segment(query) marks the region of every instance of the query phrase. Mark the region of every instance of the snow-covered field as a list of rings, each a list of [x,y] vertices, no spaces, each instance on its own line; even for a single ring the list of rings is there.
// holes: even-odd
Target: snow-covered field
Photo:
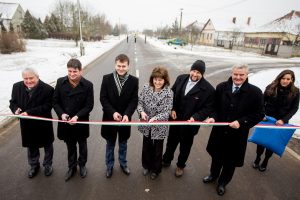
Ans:
[[[16,53],[9,55],[0,54],[0,76],[2,83],[0,86],[0,114],[11,113],[8,107],[13,83],[22,80],[21,71],[26,67],[33,67],[37,69],[42,80],[49,83],[54,84],[57,78],[66,74],[66,62],[72,57],[77,57],[79,54],[79,47],[76,47],[74,41],[69,41],[48,39],[46,40],[27,40],[27,52],[23,53]],[[272,58],[256,54],[239,51],[233,51],[219,48],[200,46],[194,46],[176,47],[167,45],[164,41],[158,40],[154,38],[148,38],[147,41],[163,50],[180,52],[184,54],[192,54],[204,56],[223,58],[229,60],[233,60],[237,62],[300,62],[300,58],[287,59],[277,58]],[[84,66],[85,66],[97,57],[110,49],[122,40],[123,36],[120,41],[119,37],[111,37],[111,38],[98,42],[85,42],[85,49],[86,55],[79,58]],[[277,68],[258,72],[258,73],[250,75],[249,80],[250,82],[259,87],[264,91],[266,85],[270,83],[284,68],[280,69]],[[300,125],[300,111],[299,110],[289,123]],[[300,82],[297,78],[300,78],[300,68],[290,68],[296,73],[296,86],[300,87]],[[0,125],[4,120],[4,118],[0,118]],[[297,137],[300,137],[300,133],[297,133]]]

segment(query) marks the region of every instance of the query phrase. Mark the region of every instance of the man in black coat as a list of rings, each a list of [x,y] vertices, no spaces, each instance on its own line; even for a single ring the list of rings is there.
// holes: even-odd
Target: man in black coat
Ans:
[[[67,121],[64,123],[58,123],[57,135],[59,139],[64,140],[67,146],[68,152],[68,166],[69,168],[65,176],[65,181],[67,181],[74,175],[77,170],[77,165],[79,165],[80,171],[80,175],[83,179],[87,174],[86,166],[88,150],[87,149],[87,139],[89,136],[89,124],[76,124],[77,121],[89,121],[89,113],[93,110],[94,102],[93,84],[82,76],[82,67],[81,62],[77,59],[70,59],[67,64],[68,75],[64,77],[58,78],[53,97],[53,107],[59,119]],[[79,146],[79,156],[77,159],[77,142]]]
[[[103,76],[100,93],[100,101],[102,105],[103,113],[103,121],[128,122],[130,121],[133,114],[137,106],[138,100],[138,78],[135,77],[129,74],[129,58],[124,54],[119,54],[115,59],[115,71],[112,73]],[[101,128],[101,136],[107,140],[106,148],[106,167],[107,165],[106,177],[109,178],[112,176],[114,163],[114,150],[117,136],[118,136],[119,148],[119,161],[122,171],[127,175],[131,174],[127,164],[126,156],[127,152],[127,141],[130,137],[131,127],[129,126],[113,126],[103,125]]]
[[[241,167],[243,166],[247,143],[248,134],[250,129],[263,119],[264,115],[263,110],[263,98],[262,91],[257,87],[248,83],[248,65],[233,65],[231,76],[228,81],[220,83],[216,88],[216,92],[215,111],[206,122],[212,123],[216,121],[221,122],[229,122],[228,126],[213,126],[207,147],[208,152],[212,158],[211,168],[210,169],[210,175],[205,177],[203,180],[204,183],[209,183],[218,179],[217,193],[222,196],[225,192],[225,186],[231,181],[236,167]]]
[[[196,60],[191,67],[190,74],[186,74],[178,76],[172,88],[174,95],[173,102],[173,106],[171,114],[171,120],[186,121],[190,122],[197,121],[203,121],[210,115],[213,110],[214,96],[214,92],[215,90],[211,84],[203,77],[205,70],[205,63],[201,60]],[[169,132],[168,140],[167,141],[166,150],[163,156],[163,166],[170,166],[171,162],[174,157],[174,153],[179,143],[180,143],[180,152],[178,158],[177,167],[175,173],[175,177],[182,177],[186,164],[193,142],[194,137],[198,132],[200,126],[171,126]]]
[[[28,116],[37,116],[47,118],[52,118],[51,112],[52,106],[52,97],[54,89],[49,85],[40,80],[37,72],[31,68],[25,68],[22,73],[23,81],[18,82],[13,85],[12,93],[10,103],[10,108],[13,113],[17,115]],[[52,122],[29,119],[20,119],[20,124],[22,140],[22,146],[27,148],[28,163],[31,167],[28,173],[28,178],[33,178],[38,173],[40,166],[39,159],[40,155],[39,148],[44,147],[45,154],[43,163],[44,169],[44,173],[46,176],[50,176],[53,170],[52,166],[53,150],[53,144],[54,138]]]

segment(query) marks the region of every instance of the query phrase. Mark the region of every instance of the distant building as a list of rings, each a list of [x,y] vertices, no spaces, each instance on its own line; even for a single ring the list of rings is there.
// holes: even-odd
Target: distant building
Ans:
[[[220,46],[226,48],[230,48],[230,49],[234,46],[232,45],[242,46],[244,42],[244,32],[250,29],[251,29],[251,19],[249,16],[246,20],[242,20],[235,18],[237,17],[233,17],[232,20],[222,21],[210,18],[206,23],[202,31],[200,39],[200,44],[212,46]]]
[[[265,54],[277,55],[280,49],[293,49],[285,46],[300,45],[300,36],[299,38],[300,30],[300,11],[294,11],[294,10],[289,13],[277,19],[255,29],[251,31],[246,32],[245,35],[244,45],[247,47],[259,49]],[[292,55],[295,54],[291,52]],[[288,55],[284,56],[285,57]]]
[[[193,44],[197,43],[198,40],[199,42],[199,38],[202,31],[204,27],[205,23],[198,22],[197,20],[187,25],[184,29],[185,33],[186,32],[188,36],[188,42]]]
[[[2,23],[5,28],[5,29],[9,31],[10,27],[10,23],[13,25],[14,31],[19,32],[21,31],[21,24],[23,21],[25,13],[22,7],[17,3],[8,3],[0,2],[0,23],[2,20]]]

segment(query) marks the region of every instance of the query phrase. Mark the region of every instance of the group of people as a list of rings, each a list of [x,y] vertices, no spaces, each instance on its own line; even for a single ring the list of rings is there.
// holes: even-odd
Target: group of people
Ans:
[[[294,71],[284,69],[266,89],[264,96],[260,89],[248,82],[249,66],[240,64],[232,67],[231,76],[228,80],[217,85],[216,90],[204,77],[206,67],[204,61],[198,60],[192,64],[189,74],[179,75],[171,88],[170,79],[166,68],[158,66],[153,69],[148,82],[142,88],[140,92],[138,78],[129,73],[129,59],[127,55],[121,54],[115,58],[115,70],[111,73],[103,76],[100,92],[100,100],[103,110],[103,121],[115,121],[116,125],[101,125],[101,135],[106,141],[105,163],[107,168],[105,177],[112,178],[114,165],[114,151],[117,138],[119,146],[118,153],[120,168],[127,175],[131,174],[127,162],[127,142],[130,137],[131,127],[117,124],[121,122],[129,122],[136,110],[142,122],[154,123],[149,125],[141,125],[137,128],[143,135],[142,157],[143,175],[155,180],[163,168],[171,165],[177,147],[179,144],[179,153],[176,164],[175,177],[182,177],[193,143],[194,137],[199,131],[200,125],[185,125],[171,126],[154,124],[158,121],[185,121],[189,123],[200,121],[208,123],[221,122],[229,122],[228,126],[213,126],[207,146],[207,151],[212,158],[209,175],[203,178],[203,183],[209,183],[217,181],[217,194],[224,195],[226,185],[231,181],[236,167],[242,167],[244,163],[248,134],[251,128],[264,119],[265,114],[277,119],[276,125],[283,125],[297,112],[299,103],[299,89],[294,85],[295,79]],[[87,174],[86,162],[88,153],[87,142],[89,135],[89,124],[76,124],[77,121],[89,121],[89,113],[93,110],[94,102],[93,84],[82,76],[82,67],[80,61],[76,59],[70,59],[67,65],[68,75],[58,79],[55,89],[40,80],[38,74],[34,69],[26,68],[22,73],[23,81],[14,84],[10,104],[11,111],[17,115],[28,115],[52,118],[51,113],[52,106],[58,117],[65,122],[58,123],[57,136],[66,143],[68,154],[68,168],[64,181],[71,179],[77,170],[78,164],[80,176],[84,178]],[[52,122],[20,118],[22,145],[27,148],[28,163],[31,167],[27,177],[32,178],[38,173],[40,166],[39,159],[40,155],[39,148],[44,147],[45,155],[43,163],[45,176],[50,176],[53,171],[52,165],[54,136]],[[253,167],[265,172],[269,159],[273,152],[267,149],[264,161],[260,164],[261,156],[264,151],[264,147],[257,145],[257,157],[253,163]],[[163,154],[163,147],[165,137],[167,141],[165,152]],[[77,153],[77,143],[79,147],[79,157]]]

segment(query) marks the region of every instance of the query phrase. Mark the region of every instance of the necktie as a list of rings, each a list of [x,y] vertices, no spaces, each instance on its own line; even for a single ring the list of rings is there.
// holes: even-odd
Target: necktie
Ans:
[[[238,92],[239,88],[237,85],[234,89],[233,94],[236,94]]]

